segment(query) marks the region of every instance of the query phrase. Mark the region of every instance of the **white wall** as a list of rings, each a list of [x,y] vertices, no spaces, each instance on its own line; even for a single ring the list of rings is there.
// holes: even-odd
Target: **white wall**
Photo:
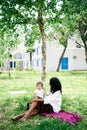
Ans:
[[[68,57],[68,63],[69,69],[67,70],[87,70],[87,65],[85,61],[85,50],[82,48],[75,48],[77,49],[73,48],[73,49],[68,48],[65,53],[64,57]]]
[[[47,71],[56,71],[58,66],[59,58],[61,55],[63,48],[62,46],[59,50],[59,46],[56,40],[52,40],[54,41],[50,41],[50,43],[47,43],[46,57],[46,67]]]
[[[59,58],[60,57],[62,52],[62,48],[59,50],[56,46],[52,45],[48,46],[47,47],[47,53],[46,51],[47,55],[47,59],[46,62],[47,66],[46,64],[47,70],[48,71],[56,71],[58,66]]]
[[[74,40],[70,39],[68,41],[68,46],[65,53],[64,57],[68,57],[68,70],[87,70],[87,66],[85,60],[85,52],[84,48],[76,48],[76,45]],[[63,46],[59,46],[56,40],[52,40],[54,41],[48,41],[46,42],[47,46],[46,51],[46,70],[49,71],[56,71],[58,66],[59,59],[61,55],[64,48]],[[42,58],[42,54],[41,53],[37,56],[36,54],[33,55],[33,59],[38,60],[36,59],[40,59]],[[34,68],[40,70],[43,68],[38,66],[38,68],[35,64]],[[37,49],[38,45],[42,46],[41,45],[41,43],[39,45],[38,43],[36,47]],[[61,67],[60,65],[60,69],[61,71]]]
[[[87,70],[87,65],[85,59],[85,50],[83,49],[81,49],[77,48],[79,49],[74,49],[73,52],[74,56],[76,56],[76,59],[73,59],[73,70]]]
[[[73,55],[73,49],[66,49],[64,56],[64,57],[68,57],[68,70],[73,70],[73,57],[72,59]],[[60,65],[60,69],[61,71],[61,67]],[[63,51],[63,50],[62,49],[62,51]]]

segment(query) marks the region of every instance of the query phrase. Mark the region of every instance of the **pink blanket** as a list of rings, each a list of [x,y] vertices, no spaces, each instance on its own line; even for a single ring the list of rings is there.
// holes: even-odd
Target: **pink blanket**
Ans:
[[[74,113],[67,112],[63,110],[62,110],[57,113],[44,113],[41,115],[46,116],[47,116],[60,119],[65,122],[67,122],[74,126],[76,122],[81,122],[82,120],[82,119],[78,114]]]

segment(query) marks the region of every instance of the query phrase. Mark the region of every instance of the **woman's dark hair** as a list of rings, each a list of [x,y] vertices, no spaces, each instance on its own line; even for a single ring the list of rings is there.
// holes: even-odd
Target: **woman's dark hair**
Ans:
[[[59,90],[60,90],[61,94],[62,92],[62,87],[60,82],[58,78],[54,77],[50,79],[50,91],[53,93]]]

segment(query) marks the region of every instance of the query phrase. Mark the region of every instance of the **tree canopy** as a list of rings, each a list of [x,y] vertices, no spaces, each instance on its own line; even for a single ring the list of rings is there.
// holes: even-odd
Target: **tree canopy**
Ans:
[[[86,63],[87,61],[87,1],[83,0],[63,0],[62,10],[64,13],[64,17],[66,25],[68,25],[69,28],[69,25],[72,30],[73,33],[76,29],[77,30],[79,31],[79,34],[82,40],[84,45],[86,58]]]
[[[46,49],[45,32],[45,27],[47,27],[47,24],[48,22],[53,20],[56,16],[56,11],[58,11],[57,6],[58,0],[53,1],[49,0],[7,0],[9,1],[5,0],[6,1],[2,0],[0,3],[1,16],[0,23],[0,27],[5,26],[10,29],[10,28],[12,29],[16,28],[17,25],[25,26],[29,24],[34,25],[38,25],[40,32],[42,40],[42,47],[43,63],[43,67],[42,80],[45,81],[46,73]]]
[[[3,33],[6,32],[7,29],[11,29],[12,30],[18,34],[17,30],[20,25],[20,28],[24,28],[25,36],[25,40],[27,44],[28,45],[30,46],[38,36],[39,35],[42,39],[42,46],[43,64],[43,74],[42,79],[45,80],[46,70],[46,31],[49,26],[53,26],[55,23],[60,24],[65,28],[67,28],[68,31],[66,32],[62,29],[60,27],[59,31],[62,35],[62,40],[60,40],[61,43],[65,45],[66,40],[68,37],[69,33],[72,34],[77,28],[79,31],[79,33],[84,44],[85,49],[86,59],[87,61],[87,16],[87,1],[85,0],[4,0],[0,1],[0,28],[1,28]],[[29,30],[29,25],[31,28],[31,30]],[[32,31],[31,33],[28,31]]]

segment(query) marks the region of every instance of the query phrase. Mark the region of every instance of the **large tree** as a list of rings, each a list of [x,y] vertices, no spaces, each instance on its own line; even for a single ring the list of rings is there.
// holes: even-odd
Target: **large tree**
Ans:
[[[68,21],[69,22],[65,21],[66,24],[70,25],[70,29],[71,28],[75,30],[76,28],[79,32],[79,34],[83,42],[85,50],[86,62],[87,64],[87,1],[85,0],[62,0],[63,2],[62,6],[62,10],[60,11],[64,12],[64,19],[67,19]],[[73,33],[73,30],[72,31]]]
[[[14,28],[16,24],[17,26],[18,24],[23,25],[25,25],[23,26],[30,24],[34,25],[37,24],[39,28],[42,39],[42,49],[43,61],[43,65],[42,69],[43,67],[42,78],[43,82],[45,81],[46,75],[46,42],[45,29],[48,25],[48,23],[51,19],[52,22],[56,16],[56,11],[58,11],[57,4],[59,0],[53,0],[55,1],[51,0],[4,0],[0,1],[1,12],[2,18],[0,21],[5,24],[10,28]]]

